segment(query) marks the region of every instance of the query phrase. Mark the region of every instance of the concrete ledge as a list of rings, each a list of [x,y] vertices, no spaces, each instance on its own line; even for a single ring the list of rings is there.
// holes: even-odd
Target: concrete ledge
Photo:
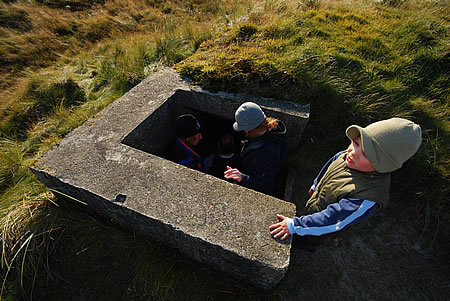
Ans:
[[[168,141],[174,134],[174,121],[178,114],[193,110],[232,119],[236,108],[244,101],[252,100],[262,105],[264,110],[271,110],[270,116],[282,115],[290,131],[298,130],[301,134],[309,116],[309,108],[287,103],[285,112],[274,101],[224,94],[213,94],[196,87],[181,79],[174,70],[164,69],[147,79],[68,135],[57,145],[41,157],[31,169],[39,180],[51,188],[80,200],[93,210],[115,220],[122,225],[135,230],[154,239],[175,247],[188,257],[225,273],[234,278],[267,290],[280,281],[288,269],[290,254],[290,241],[282,242],[272,239],[267,228],[276,220],[277,212],[292,217],[296,211],[293,204],[224,181],[161,158]],[[297,146],[299,137],[291,138],[290,151]]]

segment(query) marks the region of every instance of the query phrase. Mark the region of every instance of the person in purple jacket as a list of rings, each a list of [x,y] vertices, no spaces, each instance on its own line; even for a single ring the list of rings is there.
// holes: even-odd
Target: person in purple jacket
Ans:
[[[387,205],[389,198],[390,173],[401,167],[403,163],[416,153],[421,143],[421,130],[420,126],[408,120],[400,118],[391,118],[391,119],[375,122],[364,128],[354,125],[347,128],[346,133],[351,142],[347,150],[338,153],[329,160],[320,171],[309,191],[310,197],[306,204],[306,210],[307,214],[299,217],[289,218],[282,215],[277,215],[279,222],[270,226],[271,235],[282,240],[294,233],[305,238],[313,236],[315,237],[333,234],[369,218],[377,211]]]

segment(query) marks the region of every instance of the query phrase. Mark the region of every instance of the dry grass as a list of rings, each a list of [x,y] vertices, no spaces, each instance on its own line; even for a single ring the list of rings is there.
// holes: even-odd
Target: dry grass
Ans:
[[[0,217],[2,228],[2,297],[20,295],[24,298],[32,298],[36,293],[33,286],[60,280],[53,270],[58,263],[62,250],[66,255],[73,251],[71,247],[61,244],[60,238],[65,237],[71,246],[78,246],[79,233],[91,233],[85,229],[100,222],[90,217],[80,228],[78,224],[86,216],[85,212],[76,213],[74,208],[63,210],[49,205],[53,198],[32,174],[28,168],[33,161],[58,142],[65,135],[137,84],[160,65],[169,65],[185,58],[193,53],[201,43],[217,32],[227,19],[246,10],[248,1],[224,1],[220,3],[213,1],[107,1],[102,5],[82,5],[72,10],[60,5],[61,1],[46,2],[50,6],[43,6],[37,2],[20,1],[9,3],[0,2],[0,67],[2,71],[2,87],[5,91],[1,98],[0,143]],[[99,241],[97,235],[105,235],[94,232],[91,237],[84,241],[85,246],[76,256],[89,254],[85,250],[93,244],[107,247],[105,241]],[[154,296],[163,296],[169,293],[171,286],[164,285],[148,289],[135,288]],[[113,232],[110,236],[131,241],[142,241],[126,233]],[[93,252],[91,255],[96,262],[101,253]],[[75,234],[61,236],[68,228]],[[75,277],[84,278],[82,268]],[[143,285],[139,279],[133,279],[134,283]],[[56,261],[49,260],[50,256],[55,257]],[[67,262],[69,267],[75,260]]]
[[[25,74],[27,70],[35,70],[44,66],[48,66],[60,59],[71,57],[91,48],[100,41],[119,38],[134,33],[141,33],[164,32],[169,19],[179,23],[194,21],[200,24],[209,22],[210,16],[215,13],[215,17],[234,13],[233,9],[238,6],[234,1],[225,1],[219,4],[214,1],[207,1],[201,4],[194,1],[150,1],[112,0],[105,1],[104,5],[81,5],[78,10],[55,3],[66,3],[62,1],[55,1],[54,5],[47,6],[37,3],[22,1],[7,3],[0,3],[0,68],[2,72],[0,88],[4,89],[14,85],[16,78]]]

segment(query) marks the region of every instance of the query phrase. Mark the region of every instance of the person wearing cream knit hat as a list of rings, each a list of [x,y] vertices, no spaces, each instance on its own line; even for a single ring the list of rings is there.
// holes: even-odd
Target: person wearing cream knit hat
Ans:
[[[349,126],[346,131],[346,135],[352,141],[346,151],[339,152],[328,161],[322,169],[310,189],[310,197],[306,204],[306,210],[308,214],[300,217],[288,218],[281,215],[277,215],[279,222],[270,226],[271,235],[282,240],[295,233],[303,237],[329,236],[348,227],[361,222],[371,216],[377,211],[387,205],[389,198],[390,173],[402,167],[403,163],[415,154],[419,148],[422,140],[420,126],[409,120],[401,118],[393,118],[373,123],[364,128],[356,125]]]
[[[346,134],[349,139],[354,140],[361,136],[362,150],[372,164],[376,171],[382,173],[391,172],[402,167],[402,164],[415,154],[421,143],[421,130],[420,126],[408,120],[400,118],[393,118],[376,122],[364,128],[354,125],[347,127]]]

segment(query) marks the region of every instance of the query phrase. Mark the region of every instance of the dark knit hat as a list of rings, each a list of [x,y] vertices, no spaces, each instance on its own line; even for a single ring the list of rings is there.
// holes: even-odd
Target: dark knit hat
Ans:
[[[200,124],[194,116],[190,114],[186,114],[178,116],[177,121],[176,128],[177,132],[177,136],[181,138],[186,138],[191,137],[201,132]]]

